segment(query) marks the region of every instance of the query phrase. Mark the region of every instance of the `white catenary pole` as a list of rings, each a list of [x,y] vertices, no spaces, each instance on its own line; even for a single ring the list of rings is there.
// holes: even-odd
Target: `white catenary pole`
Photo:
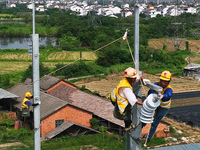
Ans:
[[[32,57],[33,75],[33,87],[34,103],[36,103],[40,102],[40,92],[39,75],[39,35],[37,34],[35,34],[35,0],[33,0],[32,3],[33,9],[32,7],[33,19],[33,31],[32,38],[33,48]],[[40,105],[36,105],[38,106],[34,107],[34,150],[39,150],[41,149],[40,136]]]
[[[135,26],[134,31],[134,53],[135,67],[136,71],[140,73],[140,76],[142,76],[142,74],[143,73],[139,72],[139,7],[137,3],[134,8],[135,18],[134,22]],[[141,137],[141,124],[139,124],[137,128],[134,130],[127,131],[126,135],[127,137],[126,146],[126,150],[141,150],[141,141],[137,140]],[[139,122],[140,112],[139,113],[141,106],[137,105],[136,103],[133,107],[132,112],[132,124],[135,125]],[[133,92],[137,95],[141,97],[142,95],[142,88],[140,82],[136,82],[133,87]]]

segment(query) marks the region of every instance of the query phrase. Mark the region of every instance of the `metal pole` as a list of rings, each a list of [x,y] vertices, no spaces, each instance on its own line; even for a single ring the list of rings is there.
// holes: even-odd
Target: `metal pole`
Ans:
[[[36,103],[40,102],[40,93],[39,76],[39,36],[38,34],[34,34],[33,37],[33,53],[32,57],[33,63],[33,91],[34,99],[34,103]],[[36,105],[38,106],[34,107],[34,150],[40,150],[40,105]]]
[[[33,20],[32,19],[33,27],[33,34],[35,34],[35,0],[32,0],[32,16],[33,14],[32,18]]]
[[[134,51],[135,67],[136,71],[139,72],[139,7],[137,3],[134,8],[134,14],[135,12],[134,18],[135,16],[134,21],[134,26],[135,24],[134,31]]]
[[[36,103],[40,102],[40,92],[39,75],[39,35],[37,34],[35,34],[35,1],[33,0],[33,33],[32,37],[33,47],[32,57],[33,75],[33,87],[34,103]],[[39,150],[41,149],[40,138],[40,105],[36,105],[38,106],[34,107],[34,150]]]
[[[139,9],[138,4],[136,4],[134,9],[135,17],[135,21],[134,38],[134,50],[135,68],[137,72],[139,72],[140,76],[142,76],[142,73],[140,72],[139,71]],[[141,150],[141,142],[136,139],[139,139],[141,136],[141,124],[139,124],[137,128],[134,130],[132,130],[128,131],[126,137],[127,137],[126,146],[126,150]],[[132,111],[132,124],[136,125],[137,124],[139,123],[140,111],[141,106],[138,105],[134,105]],[[140,82],[136,82],[133,87],[133,92],[137,95],[141,97],[142,97],[142,89],[141,84]]]

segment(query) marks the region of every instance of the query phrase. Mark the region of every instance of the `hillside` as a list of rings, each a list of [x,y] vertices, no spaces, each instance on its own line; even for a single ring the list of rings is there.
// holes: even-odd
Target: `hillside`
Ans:
[[[200,58],[199,60],[200,54],[200,44],[199,46],[200,40],[193,40],[179,39],[174,38],[172,39],[153,39],[149,40],[148,44],[148,48],[153,49],[162,49],[164,44],[165,46],[166,44],[166,50],[170,51],[174,51],[175,49],[174,50],[174,45],[176,42],[179,46],[180,44],[179,49],[184,50],[186,49],[186,41],[190,42],[189,43],[189,48],[192,53],[194,53],[191,57],[187,59],[188,63],[190,60],[190,62],[195,63],[200,63]]]

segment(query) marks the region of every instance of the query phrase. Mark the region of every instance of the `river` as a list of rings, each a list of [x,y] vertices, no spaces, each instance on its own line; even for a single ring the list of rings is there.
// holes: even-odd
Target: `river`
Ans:
[[[29,48],[29,44],[30,44],[32,39],[30,38],[17,38],[3,37],[5,38],[0,38],[0,49],[27,49]],[[39,40],[39,45],[42,46],[46,46],[50,44],[51,46],[55,46],[56,44],[56,42],[57,38],[55,37],[40,37]]]

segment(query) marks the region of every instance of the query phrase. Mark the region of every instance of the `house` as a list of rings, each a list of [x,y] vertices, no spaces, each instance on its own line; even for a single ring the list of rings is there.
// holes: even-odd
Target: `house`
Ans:
[[[131,11],[129,8],[123,8],[121,11],[121,17],[128,17],[133,15],[132,9]]]
[[[148,6],[147,4],[147,9],[153,10],[154,8],[154,6],[150,4]]]
[[[83,7],[75,5],[72,5],[70,8],[71,11],[77,12],[79,16],[83,16],[87,15],[87,13]]]
[[[11,8],[15,8],[16,6],[17,5],[12,3],[7,5],[9,6],[7,7]]]
[[[7,111],[12,111],[12,105],[16,104],[15,100],[20,97],[12,93],[1,88],[0,89],[0,111],[5,111],[9,112]]]
[[[184,12],[193,14],[196,13],[197,13],[197,9],[193,7],[189,7],[187,6],[185,7],[184,8]]]
[[[61,133],[66,132],[73,135],[74,134],[83,133],[87,134],[88,133],[98,133],[98,131],[92,129],[91,126],[90,122],[89,122],[92,117],[92,113],[72,105],[67,102],[48,94],[41,91],[40,94],[40,99],[41,103],[40,107],[41,133],[41,137],[43,137],[43,141],[50,134],[50,138],[52,136],[53,132],[57,131],[57,135],[53,134],[56,136]],[[19,98],[17,100],[18,103],[13,106],[18,109],[18,114],[21,108],[21,104],[24,97],[24,93],[29,92],[27,91],[32,91],[32,85],[29,84],[29,85],[22,83],[16,85],[9,89],[10,92],[18,94]],[[69,124],[68,128],[57,129],[57,127],[61,125],[62,123]],[[30,119],[28,120],[33,122],[33,115],[32,110],[33,112],[33,107],[30,107],[31,115]]]
[[[35,8],[36,11],[44,12],[45,10],[44,6],[42,5],[40,5],[36,7]]]
[[[185,67],[184,66],[184,70],[183,74],[184,76],[195,77],[196,80],[200,81],[200,64],[191,63],[189,64]]]
[[[17,103],[16,102],[15,100],[20,96],[18,96],[5,90],[1,88],[0,89],[0,112],[6,112],[6,115],[10,118],[14,119],[15,121],[16,117],[16,113],[14,111],[13,113],[13,109],[12,106]]]
[[[123,134],[124,122],[115,118],[114,117],[112,112],[113,110],[113,106],[110,102],[110,101],[104,99],[97,96],[92,95],[79,90],[74,87],[66,82],[62,81],[59,82],[48,89],[46,89],[47,93],[60,99],[61,99],[66,102],[81,109],[92,113],[92,118],[89,119],[91,119],[94,117],[101,121],[98,124],[108,127],[108,130],[112,130],[112,128],[118,129],[117,130],[119,134]],[[42,87],[42,82],[41,85]]]
[[[29,9],[33,9],[33,5],[32,4],[28,4],[27,7]]]

